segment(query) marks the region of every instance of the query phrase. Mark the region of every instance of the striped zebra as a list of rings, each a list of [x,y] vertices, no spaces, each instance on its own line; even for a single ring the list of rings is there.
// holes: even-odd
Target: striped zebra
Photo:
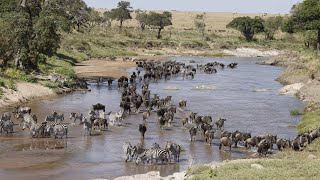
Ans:
[[[82,125],[83,123],[84,135],[85,136],[89,134],[91,136],[92,125],[91,121],[88,121],[86,117],[81,118],[83,119],[81,122]]]
[[[173,157],[174,161],[179,162],[180,154],[181,150],[181,146],[177,144],[170,141],[168,141],[166,145],[166,149],[168,152],[170,162],[172,157]]]
[[[31,134],[31,135],[33,138],[37,137],[37,139],[40,135],[44,135],[45,127],[46,129],[46,125],[45,121],[44,123],[34,123],[32,120],[30,128]]]
[[[122,146],[123,148],[125,160],[126,163],[129,160],[133,160],[133,158],[136,154],[136,152],[137,150],[135,146],[133,147],[130,142],[124,142]]]
[[[168,151],[164,149],[148,149],[150,150],[146,150],[141,154],[137,157],[136,162],[137,165],[142,161],[144,164],[145,160],[148,160],[146,161],[154,164],[157,164],[159,160],[163,163],[164,161],[168,162]],[[155,159],[155,163],[154,161]]]
[[[14,123],[10,120],[5,121],[1,120],[0,121],[0,133],[4,132],[3,131],[7,133],[7,134],[9,133],[13,133],[13,129]]]
[[[51,124],[47,124],[46,128],[46,132],[50,134],[49,135],[53,134],[55,139],[59,136],[57,135],[61,135],[61,139],[64,137],[62,136],[66,136],[67,139],[68,129],[67,125],[63,124],[53,123],[49,123]]]

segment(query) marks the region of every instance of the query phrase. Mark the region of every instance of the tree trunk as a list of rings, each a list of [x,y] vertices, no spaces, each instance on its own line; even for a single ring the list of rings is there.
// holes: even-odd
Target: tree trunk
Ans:
[[[157,39],[160,39],[161,37],[161,32],[162,28],[159,28],[158,30]]]
[[[318,33],[317,42],[317,52],[320,53],[320,29],[318,29]]]
[[[120,20],[120,31],[122,28],[123,24],[123,20]]]

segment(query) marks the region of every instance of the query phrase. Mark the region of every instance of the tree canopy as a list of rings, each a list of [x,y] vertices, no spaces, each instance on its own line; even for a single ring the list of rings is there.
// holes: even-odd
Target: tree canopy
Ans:
[[[113,20],[116,20],[120,22],[120,30],[121,28],[122,30],[123,22],[127,20],[132,19],[131,13],[132,11],[132,7],[130,6],[130,2],[122,1],[118,3],[118,7],[114,9],[111,10],[110,13]]]
[[[195,23],[195,26],[198,32],[200,32],[202,36],[203,39],[205,35],[206,22],[205,24],[205,13],[203,14],[198,14],[196,15],[194,23]]]
[[[274,36],[278,30],[282,27],[283,21],[283,17],[281,16],[274,16],[276,17],[271,17],[267,18],[264,22],[264,30],[265,38],[268,40],[273,40],[274,38]]]
[[[39,56],[42,54],[51,56],[56,52],[59,47],[60,40],[60,36],[59,32],[62,30],[70,31],[73,27],[80,27],[86,20],[85,16],[87,8],[85,3],[81,0],[50,0],[46,1],[42,0],[23,0],[19,1],[11,0],[2,0],[0,3],[0,48],[1,46],[0,54],[4,67],[10,64],[18,68],[26,70],[33,70],[37,69]]]
[[[291,31],[299,31],[312,30],[316,30],[318,34],[317,37],[317,50],[320,51],[320,1],[318,0],[305,0],[301,3],[299,3],[293,6],[291,13],[291,15],[287,23],[287,28],[284,30]]]
[[[161,31],[167,26],[173,25],[172,24],[172,16],[171,12],[165,11],[162,13],[151,12],[148,14],[147,21],[147,25],[152,27],[158,29],[157,38],[160,39],[161,37]]]
[[[264,21],[259,17],[252,18],[250,17],[237,17],[227,25],[227,28],[232,28],[237,30],[241,32],[245,37],[247,41],[252,41],[255,34],[264,31],[264,27],[263,23]]]

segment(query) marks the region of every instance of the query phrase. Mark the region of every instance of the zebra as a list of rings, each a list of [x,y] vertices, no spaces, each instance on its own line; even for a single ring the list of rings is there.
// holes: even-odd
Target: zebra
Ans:
[[[7,121],[11,120],[11,113],[7,112],[5,114],[4,112],[1,116],[1,119],[0,120],[3,121]]]
[[[55,111],[54,110],[53,114],[55,117],[55,122],[58,122],[59,119],[61,124],[62,121],[64,121],[64,114],[62,113],[58,113]]]
[[[74,123],[77,121],[75,120],[80,120],[80,124],[83,120],[84,118],[84,116],[81,112],[78,116],[77,113],[71,112],[70,115],[70,120],[74,119]]]
[[[175,161],[179,162],[180,154],[181,150],[181,146],[177,144],[170,141],[168,141],[166,145],[166,150],[168,151],[169,159],[170,161],[172,156],[173,156],[174,160]]]
[[[91,135],[92,125],[90,121],[88,121],[86,117],[81,118],[83,119],[81,123],[82,125],[83,123],[84,135],[84,136],[88,135],[88,132],[91,137]]]
[[[13,129],[14,123],[10,120],[5,121],[1,120],[0,121],[0,133],[2,133],[2,131],[6,132],[7,134],[9,133],[13,133]]]
[[[164,149],[160,149],[156,148],[158,149],[150,149],[145,151],[137,157],[136,162],[137,165],[142,161],[146,160],[151,163],[157,164],[159,160],[161,160],[163,164],[164,161],[168,162],[168,151]],[[155,160],[155,163],[152,161]]]
[[[136,147],[135,146],[133,147],[130,142],[124,142],[122,146],[124,152],[125,162],[129,161],[127,160],[132,160],[135,155],[137,151]]]
[[[33,121],[32,120],[30,128],[31,134],[31,135],[33,138],[38,137],[40,136],[38,135],[45,135],[43,134],[47,124],[45,123],[47,122],[44,122],[40,124],[41,123],[36,123]]]
[[[52,132],[54,136],[55,140],[57,137],[57,135],[61,135],[60,139],[61,138],[62,139],[64,135],[65,135],[67,139],[68,129],[67,125],[63,124],[51,123],[52,124],[47,124],[46,128],[46,132],[50,133]]]
[[[47,115],[45,118],[45,122],[56,122],[56,117],[54,112],[53,114]]]
[[[37,123],[37,118],[34,114],[24,113],[21,112],[17,114],[16,118],[20,118],[24,119],[22,121],[22,130],[24,130],[26,128],[30,128],[30,125],[33,123]]]

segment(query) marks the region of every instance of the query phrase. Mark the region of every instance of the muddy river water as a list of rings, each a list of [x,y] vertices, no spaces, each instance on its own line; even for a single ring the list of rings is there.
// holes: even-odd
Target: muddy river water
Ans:
[[[84,93],[79,92],[49,100],[36,101],[26,105],[31,107],[33,111],[41,121],[48,114],[54,110],[65,113],[66,118],[69,128],[69,139],[56,140],[49,138],[32,139],[28,130],[22,131],[19,126],[15,126],[13,134],[1,134],[0,141],[0,179],[78,179],[111,178],[127,175],[131,175],[155,170],[160,171],[162,176],[186,169],[190,164],[217,162],[229,159],[245,158],[253,153],[242,148],[232,149],[231,153],[227,150],[218,151],[218,139],[214,139],[213,146],[207,145],[198,133],[196,142],[190,143],[188,129],[182,127],[180,119],[192,111],[204,115],[212,115],[214,120],[222,117],[227,119],[225,126],[228,131],[238,130],[252,133],[252,135],[259,135],[268,133],[275,134],[283,138],[291,138],[295,136],[295,127],[299,119],[290,116],[289,111],[293,109],[303,109],[303,104],[294,97],[279,95],[277,91],[283,86],[275,80],[284,68],[276,67],[257,65],[258,58],[235,58],[231,57],[218,59],[191,57],[174,57],[170,59],[188,62],[194,59],[198,64],[216,61],[224,63],[239,62],[238,68],[234,69],[225,68],[223,71],[218,68],[218,73],[210,75],[199,73],[191,80],[184,80],[180,77],[174,78],[166,82],[162,81],[150,84],[151,93],[156,93],[162,97],[170,94],[173,98],[172,104],[176,105],[181,99],[188,100],[187,108],[184,112],[178,111],[172,127],[167,127],[161,132],[154,112],[148,120],[146,138],[143,142],[147,148],[156,141],[163,147],[168,140],[174,141],[182,146],[184,150],[181,155],[181,160],[179,164],[160,165],[156,166],[130,163],[125,163],[122,157],[122,144],[125,140],[135,144],[141,141],[138,126],[142,119],[142,114],[132,115],[125,119],[125,127],[111,127],[106,131],[96,132],[90,137],[83,136],[82,126],[69,124],[69,112],[77,112],[88,113],[88,107],[99,102],[107,105],[107,111],[118,111],[120,94],[115,84],[111,87],[93,84],[89,85],[92,92]],[[215,86],[216,90],[193,90],[197,86]],[[174,86],[179,90],[164,90],[168,86]]]

